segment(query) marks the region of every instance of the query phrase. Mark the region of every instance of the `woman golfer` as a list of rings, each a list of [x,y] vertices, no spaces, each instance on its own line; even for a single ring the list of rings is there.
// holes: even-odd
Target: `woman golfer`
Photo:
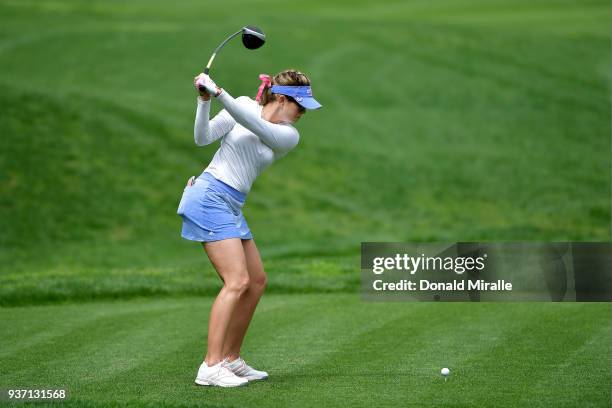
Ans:
[[[185,188],[177,213],[183,218],[182,237],[191,240],[201,242],[211,262],[223,282],[223,286],[212,307],[209,320],[207,352],[195,379],[196,384],[229,387],[244,385],[249,381],[267,379],[268,373],[251,368],[240,356],[240,349],[248,327],[266,284],[266,276],[259,253],[241,209],[256,177],[269,165],[285,155],[299,143],[299,133],[293,125],[304,113],[306,109],[317,109],[322,106],[313,98],[308,77],[302,73],[294,70],[286,70],[272,77],[260,75],[262,81],[256,100],[243,96],[235,99],[226,91],[216,85],[208,75],[201,74],[194,78],[194,84],[199,93],[194,131],[196,145],[205,146],[221,138],[221,143],[211,162],[197,179],[191,178]],[[223,109],[210,121],[209,116],[211,95],[221,102]]]

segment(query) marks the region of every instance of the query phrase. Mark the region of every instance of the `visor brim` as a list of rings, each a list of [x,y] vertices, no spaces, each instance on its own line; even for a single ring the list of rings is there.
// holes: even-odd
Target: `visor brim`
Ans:
[[[297,101],[300,105],[306,109],[311,110],[315,110],[320,108],[323,106],[315,99],[311,97],[312,98],[301,98],[301,100]]]

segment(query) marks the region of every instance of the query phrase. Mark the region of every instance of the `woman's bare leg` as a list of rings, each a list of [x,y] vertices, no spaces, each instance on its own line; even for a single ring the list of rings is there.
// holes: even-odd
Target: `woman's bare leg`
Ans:
[[[249,274],[247,268],[247,262],[242,244],[239,238],[217,241],[203,244],[208,256],[224,283],[224,285],[214,303],[211,310],[208,331],[208,346],[205,360],[208,366],[216,364],[224,358],[224,345],[232,317],[241,297],[245,294],[250,285]]]
[[[249,277],[249,285],[247,290],[240,298],[235,308],[227,332],[223,352],[223,357],[228,357],[231,362],[240,356],[240,350],[249,325],[258,303],[264,291],[266,285],[267,279],[259,253],[253,239],[242,241]]]

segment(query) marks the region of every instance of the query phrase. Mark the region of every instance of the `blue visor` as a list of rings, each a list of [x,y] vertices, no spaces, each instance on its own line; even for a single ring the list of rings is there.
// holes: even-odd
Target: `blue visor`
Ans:
[[[312,96],[312,91],[310,86],[289,86],[273,85],[271,88],[272,93],[285,95],[293,98],[299,104],[303,107],[307,109],[318,109],[323,106]]]

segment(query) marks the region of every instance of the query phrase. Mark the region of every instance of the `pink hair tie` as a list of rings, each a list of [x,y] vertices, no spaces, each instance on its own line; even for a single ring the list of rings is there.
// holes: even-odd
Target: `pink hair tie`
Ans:
[[[271,77],[265,74],[261,74],[260,73],[259,78],[262,82],[260,86],[259,87],[258,92],[256,97],[256,101],[260,101],[264,89],[271,86]]]

